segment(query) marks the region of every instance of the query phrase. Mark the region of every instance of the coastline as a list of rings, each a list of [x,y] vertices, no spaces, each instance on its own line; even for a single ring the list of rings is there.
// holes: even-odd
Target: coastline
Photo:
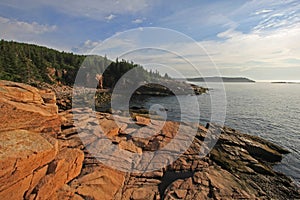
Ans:
[[[190,147],[173,163],[160,170],[144,173],[126,173],[119,171],[127,159],[119,165],[120,169],[113,169],[104,165],[92,156],[81,141],[84,136],[92,147],[102,136],[95,132],[98,122],[104,129],[103,135],[110,139],[113,144],[125,151],[140,154],[146,151],[154,151],[170,142],[176,134],[177,122],[167,121],[162,130],[158,134],[146,139],[142,139],[129,137],[130,128],[135,124],[147,128],[149,124],[155,127],[156,121],[141,117],[137,117],[132,121],[120,116],[123,126],[118,127],[109,113],[98,112],[94,115],[90,115],[91,110],[85,108],[78,110],[62,109],[58,112],[57,104],[64,96],[57,98],[51,90],[39,90],[28,85],[4,81],[0,81],[1,102],[6,110],[1,117],[2,121],[7,122],[1,129],[1,136],[7,135],[17,142],[10,147],[17,149],[15,156],[22,160],[24,148],[16,148],[18,145],[25,147],[19,134],[28,135],[28,140],[34,143],[39,139],[42,145],[49,145],[49,150],[39,149],[36,153],[39,158],[34,158],[34,151],[26,151],[28,156],[39,161],[41,166],[32,165],[31,159],[21,161],[29,170],[19,168],[17,174],[12,173],[1,177],[0,182],[5,184],[0,190],[0,196],[4,197],[14,189],[35,174],[41,174],[29,186],[18,190],[15,195],[37,198],[49,194],[61,199],[68,197],[76,198],[92,197],[96,200],[103,196],[112,199],[170,199],[174,198],[185,199],[197,199],[240,198],[250,199],[257,198],[266,198],[285,199],[300,198],[299,188],[286,176],[273,170],[272,166],[280,161],[288,151],[261,138],[244,134],[227,127],[219,127],[211,125],[209,130],[198,124],[198,131]],[[209,155],[202,159],[199,155],[204,139],[211,130],[220,130],[221,134],[217,143]],[[2,150],[1,168],[7,170],[13,166],[4,163],[11,163],[12,157]],[[78,132],[78,128],[74,124],[73,112],[80,113],[82,117],[77,118],[85,131]],[[0,144],[4,144],[8,152],[7,140],[2,137]],[[52,152],[48,158],[42,157],[48,151]],[[35,120],[37,124],[33,126],[28,119]],[[66,179],[62,178],[65,174],[69,174]],[[102,177],[98,182],[92,181]],[[40,169],[49,169],[41,172]],[[53,183],[55,187],[49,188]],[[58,169],[57,166],[64,166]]]

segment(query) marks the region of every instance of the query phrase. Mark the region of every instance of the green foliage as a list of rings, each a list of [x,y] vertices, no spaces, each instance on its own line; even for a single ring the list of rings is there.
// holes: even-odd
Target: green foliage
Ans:
[[[71,84],[74,80],[77,71],[81,64],[85,58],[85,56],[79,55],[75,55],[71,53],[60,52],[52,49],[35,45],[15,42],[12,41],[10,42],[2,40],[0,42],[0,79],[10,80],[12,81],[28,83],[39,82],[45,82],[49,83],[60,82],[67,85]]]
[[[79,79],[82,81],[82,84],[86,85],[87,79],[95,81],[96,74],[103,74],[104,87],[109,88],[113,87],[122,76],[131,69],[136,81],[148,81],[152,79],[162,78],[158,72],[147,71],[141,66],[124,60],[120,61],[117,58],[116,62],[112,62],[105,57],[97,56],[76,55],[72,53],[60,52],[56,50],[31,44],[19,43],[12,41],[8,41],[0,40],[0,79],[8,80],[32,84],[38,84],[39,82],[54,83],[58,83],[66,85],[73,85],[78,71],[81,66],[81,71]],[[133,80],[124,80],[126,82]],[[169,77],[166,74],[165,77]]]
[[[154,72],[150,71],[150,72],[146,70],[141,66],[125,60],[120,61],[116,58],[116,62],[111,62],[111,63],[106,69],[103,74],[104,80],[104,84],[103,82],[104,87],[113,87],[120,79],[122,80],[121,84],[125,85],[128,83],[134,83],[146,81],[150,81],[154,79],[158,79],[163,78],[159,73],[158,71]],[[129,71],[130,71],[129,80],[128,78],[124,78],[120,78]],[[134,78],[134,80],[130,79],[130,78]]]

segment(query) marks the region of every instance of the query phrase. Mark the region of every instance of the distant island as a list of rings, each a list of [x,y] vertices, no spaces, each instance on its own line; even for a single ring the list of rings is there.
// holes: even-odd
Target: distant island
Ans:
[[[296,82],[282,81],[278,81],[276,82],[270,82],[273,84],[300,84],[300,82]]]
[[[197,78],[190,78],[186,79],[189,81],[198,82],[221,82],[221,78],[223,82],[246,82],[253,83],[256,81],[243,77],[199,77]]]

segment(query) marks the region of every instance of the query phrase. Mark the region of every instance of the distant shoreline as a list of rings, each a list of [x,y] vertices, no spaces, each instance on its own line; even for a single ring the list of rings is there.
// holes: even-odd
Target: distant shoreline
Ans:
[[[231,82],[235,83],[233,82],[242,83],[255,83],[255,81],[248,78],[242,77],[198,77],[194,78],[187,78],[188,81],[199,82]]]
[[[290,82],[286,81],[288,82],[283,81],[279,81],[277,82],[271,82],[271,84],[300,84],[300,82]]]

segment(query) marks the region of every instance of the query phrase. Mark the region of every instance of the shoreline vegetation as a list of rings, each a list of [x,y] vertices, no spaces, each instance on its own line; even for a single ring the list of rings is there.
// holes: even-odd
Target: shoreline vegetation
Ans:
[[[149,119],[149,111],[139,107],[131,107],[130,116],[112,116],[109,104],[113,89],[120,77],[130,70],[137,74],[141,82],[145,79],[150,83],[154,80],[164,84],[145,84],[137,89],[133,95],[138,98],[145,96],[192,95],[200,95],[206,93],[209,89],[170,79],[167,74],[161,75],[156,71],[146,71],[141,66],[128,61],[110,61],[105,57],[93,56],[85,61],[86,56],[80,56],[38,46],[0,40],[0,48],[3,53],[0,57],[0,103],[1,107],[0,124],[0,199],[96,199],[138,200],[144,199],[300,199],[300,191],[290,178],[273,170],[273,166],[281,161],[284,155],[289,153],[287,150],[261,138],[245,134],[228,127],[221,127],[211,124],[204,126],[200,124],[167,121],[161,126],[161,119]],[[145,159],[134,160],[135,155],[146,155],[146,152],[154,152],[167,146],[179,134],[179,125],[190,133],[195,126],[197,131],[191,145],[186,149],[182,145],[186,143],[185,138],[170,150],[163,151],[158,160],[153,157]],[[213,137],[214,130],[221,133],[215,147],[204,157],[200,157],[199,153],[208,148],[204,140],[208,137]],[[133,171],[141,165],[146,169],[153,167],[157,161],[166,163],[164,167],[155,171],[134,173],[124,172],[129,166]],[[88,107],[72,108],[72,96],[74,92],[85,102],[95,104],[96,111]],[[113,156],[105,154],[100,156],[91,153],[106,148],[101,144],[104,140],[113,146]],[[78,86],[82,86],[83,90],[72,90],[77,71],[82,64],[85,66]],[[94,88],[89,86],[97,85],[93,76],[103,72],[103,88]],[[184,149],[175,162],[170,163],[167,155],[175,152]],[[122,87],[135,83],[127,78]],[[96,64],[98,68],[93,71],[88,68]],[[104,112],[98,109],[104,105],[108,105]],[[101,71],[106,64],[110,66],[107,70]],[[147,134],[142,138],[134,135]],[[124,154],[119,154],[121,149]],[[92,98],[87,94],[92,94]]]

